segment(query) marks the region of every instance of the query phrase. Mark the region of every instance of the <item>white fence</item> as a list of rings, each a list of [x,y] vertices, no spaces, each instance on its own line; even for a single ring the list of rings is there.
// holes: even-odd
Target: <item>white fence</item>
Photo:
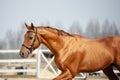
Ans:
[[[0,73],[15,72],[35,72],[36,73],[36,77],[39,78],[52,78],[56,76],[60,73],[60,71],[52,65],[52,63],[54,60],[54,56],[51,58],[47,59],[43,53],[44,52],[48,52],[46,53],[50,52],[49,53],[51,52],[48,50],[39,50],[39,49],[34,52],[36,54],[36,58],[32,59],[0,59],[0,63],[29,63],[27,62],[32,63],[36,63],[36,68],[34,69],[8,69],[6,70],[0,69]],[[12,53],[10,54],[14,53],[17,53],[19,57],[19,50],[0,50],[0,54],[3,53],[5,54],[3,55],[8,55],[5,53]],[[53,73],[53,75],[45,75],[47,74],[43,75],[44,72],[45,74],[45,72],[48,68],[49,67]],[[77,75],[76,78],[80,78],[85,79],[86,78],[86,74],[82,73],[80,73],[78,77]],[[46,64],[42,69],[43,64],[42,63],[43,59]]]
[[[38,59],[38,62],[39,60],[39,58],[37,58],[37,59],[5,59],[0,59],[0,63],[27,63],[28,62],[37,63],[37,65],[36,63],[37,69],[11,69],[3,70],[5,69],[0,69],[0,73],[4,73],[13,72],[37,72],[38,73],[38,68],[40,65],[38,65],[37,61],[37,60]],[[19,50],[0,50],[0,54],[3,53],[5,53],[3,54],[7,56],[7,54],[12,53],[17,53],[18,55],[19,56],[18,52],[19,54]],[[37,77],[38,75],[37,73]]]

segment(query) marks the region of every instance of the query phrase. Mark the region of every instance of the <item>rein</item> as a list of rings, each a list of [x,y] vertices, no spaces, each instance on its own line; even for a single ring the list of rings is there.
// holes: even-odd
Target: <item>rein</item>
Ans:
[[[40,42],[40,41],[37,35],[37,28],[35,28],[36,32],[35,30],[35,36],[33,41],[30,47],[29,47],[24,44],[21,45],[23,46],[29,50],[31,53],[32,51],[32,49],[34,45],[36,40],[38,39],[39,44]]]

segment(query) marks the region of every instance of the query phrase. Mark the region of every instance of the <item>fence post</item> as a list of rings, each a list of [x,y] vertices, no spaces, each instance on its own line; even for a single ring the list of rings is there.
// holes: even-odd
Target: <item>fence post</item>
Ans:
[[[37,63],[36,61],[37,70],[36,68],[37,72],[36,70],[37,74],[37,78],[40,78],[40,68],[41,62],[41,58],[40,53],[41,55],[41,51],[42,50],[38,49],[37,53],[38,51],[37,55],[36,59],[37,57]]]

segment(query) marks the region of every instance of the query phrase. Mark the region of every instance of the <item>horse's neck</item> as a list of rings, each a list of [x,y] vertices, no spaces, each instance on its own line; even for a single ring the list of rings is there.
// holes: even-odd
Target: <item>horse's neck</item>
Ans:
[[[42,43],[52,51],[53,53],[58,53],[59,50],[60,52],[60,50],[63,46],[63,42],[61,37],[56,34],[51,33],[51,34],[46,32],[42,32],[45,34],[41,34],[40,32],[40,36],[42,37]],[[56,54],[56,55],[57,55],[58,54]]]
[[[51,40],[46,38],[43,43],[45,45],[54,53],[56,53],[57,56],[58,50],[59,52],[61,48],[62,50],[63,43],[59,38],[55,40]]]

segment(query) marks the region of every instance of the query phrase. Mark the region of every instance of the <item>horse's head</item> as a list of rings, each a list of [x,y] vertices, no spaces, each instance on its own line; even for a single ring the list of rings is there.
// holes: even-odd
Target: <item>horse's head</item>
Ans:
[[[28,30],[24,36],[24,43],[23,43],[19,54],[20,54],[21,57],[25,58],[29,56],[29,54],[31,54],[33,50],[34,50],[39,47],[40,43],[39,36],[37,30],[36,26],[35,28],[34,26],[31,22],[31,25],[29,25],[25,24],[25,25]]]

